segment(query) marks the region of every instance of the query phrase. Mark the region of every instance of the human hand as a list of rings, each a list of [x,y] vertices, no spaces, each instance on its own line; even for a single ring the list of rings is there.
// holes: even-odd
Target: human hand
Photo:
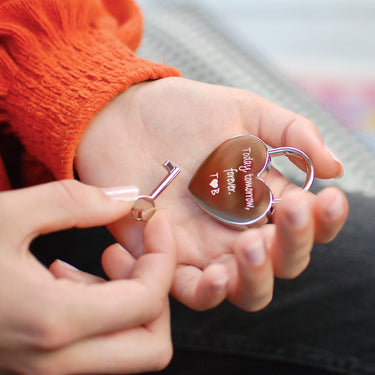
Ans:
[[[252,134],[258,136],[271,147],[291,146],[303,150],[312,159],[317,177],[330,178],[341,176],[343,170],[342,165],[326,147],[313,123],[254,94],[241,90],[196,82],[180,78],[169,78],[156,81],[137,84],[118,96],[96,115],[84,134],[78,148],[75,166],[81,179],[90,184],[105,186],[114,181],[118,185],[134,183],[140,186],[143,194],[148,194],[166,174],[161,166],[167,159],[179,166],[183,171],[167,190],[157,198],[156,205],[169,208],[178,246],[178,266],[172,290],[173,295],[186,305],[199,310],[213,307],[226,298],[241,308],[251,311],[264,307],[272,298],[274,276],[285,278],[293,278],[300,274],[308,264],[313,242],[327,242],[333,239],[341,228],[347,216],[348,206],[344,194],[336,188],[328,188],[315,195],[303,192],[273,169],[264,177],[276,197],[282,197],[281,203],[277,204],[272,224],[241,232],[228,228],[215,221],[197,207],[187,188],[193,173],[209,153],[224,140],[240,134]],[[120,243],[138,257],[142,252],[142,237],[143,225],[128,217],[109,227]]]
[[[168,296],[176,265],[174,238],[167,217],[163,211],[158,212],[144,228],[144,254],[137,261],[117,245],[110,246],[103,254],[103,266],[109,277],[115,281],[106,282],[99,278],[79,271],[60,261],[53,262],[49,271],[33,257],[28,248],[30,241],[37,235],[71,227],[87,227],[107,224],[122,217],[130,208],[133,203],[112,199],[100,189],[83,185],[75,181],[61,181],[26,189],[0,193],[1,220],[0,225],[0,370],[25,374],[92,374],[129,373],[159,370],[169,362],[172,351],[171,347]],[[112,191],[110,195],[119,197],[119,190]]]

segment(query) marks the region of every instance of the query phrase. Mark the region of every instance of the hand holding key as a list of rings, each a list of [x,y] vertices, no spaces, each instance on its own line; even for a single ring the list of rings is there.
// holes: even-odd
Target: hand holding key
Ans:
[[[146,195],[142,195],[137,198],[131,212],[132,212],[133,218],[138,221],[142,221],[147,222],[154,214],[156,210],[155,207],[155,200],[159,195],[177,176],[181,171],[179,167],[174,167],[169,161],[165,161],[164,165],[168,172],[167,177],[161,181],[159,185],[155,188],[149,196]]]
[[[172,353],[168,297],[176,265],[175,242],[167,215],[161,211],[148,222],[144,231],[144,255],[135,261],[117,244],[111,246],[102,253],[106,271],[113,280],[108,282],[95,276],[84,273],[61,261],[54,262],[48,271],[33,257],[28,248],[30,242],[35,236],[76,226],[81,228],[104,225],[123,216],[131,209],[136,189],[127,187],[120,189],[103,190],[70,180],[55,182],[30,188],[0,193],[0,205],[3,219],[0,226],[0,301],[0,373],[29,374],[130,374],[161,369],[170,361]]]

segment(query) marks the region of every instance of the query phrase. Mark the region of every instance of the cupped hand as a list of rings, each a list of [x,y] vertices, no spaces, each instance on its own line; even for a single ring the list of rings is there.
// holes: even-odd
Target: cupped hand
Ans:
[[[315,195],[303,192],[273,169],[265,177],[275,196],[283,198],[275,210],[272,224],[242,232],[224,226],[214,220],[197,207],[187,188],[192,175],[209,153],[226,139],[242,134],[256,135],[272,147],[286,146],[299,148],[309,155],[315,167],[316,175],[322,178],[332,178],[341,176],[344,168],[325,145],[313,123],[252,93],[241,90],[201,83],[181,78],[170,78],[135,85],[106,105],[89,124],[79,144],[75,166],[81,179],[85,182],[99,186],[135,184],[141,187],[142,194],[149,194],[167,174],[162,165],[168,159],[183,171],[156,200],[156,204],[169,210],[178,246],[178,266],[172,290],[173,295],[186,305],[199,310],[213,307],[226,298],[241,308],[251,311],[264,307],[272,298],[274,276],[293,279],[307,267],[314,242],[327,242],[333,239],[341,228],[346,218],[348,209],[345,195],[336,188],[328,188]],[[136,257],[143,253],[142,233],[143,225],[128,217],[109,227],[119,242]]]
[[[1,193],[0,198],[1,219],[0,224],[0,301],[0,372],[30,374],[92,374],[129,373],[158,370],[165,366],[170,360],[172,351],[171,346],[168,297],[176,265],[174,237],[166,214],[162,212],[155,215],[144,229],[144,255],[136,260],[116,244],[110,247],[103,253],[103,265],[112,281],[107,282],[91,275],[83,273],[61,261],[54,262],[48,271],[29,253],[29,243],[37,235],[66,228],[104,225],[119,219],[129,211],[132,203],[116,199],[125,197],[124,190],[112,190],[106,194],[100,189],[83,185],[75,181],[61,181],[26,189]]]

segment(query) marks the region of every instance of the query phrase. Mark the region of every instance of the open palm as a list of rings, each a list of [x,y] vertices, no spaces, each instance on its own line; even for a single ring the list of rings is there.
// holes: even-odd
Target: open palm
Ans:
[[[206,309],[216,305],[226,298],[245,310],[256,310],[267,304],[272,297],[274,275],[289,278],[297,276],[307,266],[314,241],[327,242],[335,236],[344,223],[347,212],[347,204],[344,195],[338,190],[333,188],[325,189],[317,195],[303,193],[273,169],[266,178],[275,195],[283,198],[276,210],[272,224],[242,232],[228,228],[212,219],[197,206],[187,188],[192,175],[208,154],[224,140],[240,134],[252,134],[258,136],[272,147],[288,146],[300,148],[309,155],[313,162],[318,177],[327,178],[336,177],[342,173],[342,167],[325,146],[314,125],[306,119],[279,107],[254,94],[240,90],[195,82],[181,78],[169,78],[135,85],[117,97],[100,111],[87,128],[77,151],[76,169],[82,181],[104,187],[134,184],[140,187],[142,194],[149,194],[165,176],[166,172],[162,165],[167,160],[180,167],[182,172],[176,179],[156,200],[157,206],[168,208],[174,228],[178,249],[178,266],[172,292],[180,301],[195,309]],[[136,257],[141,253],[143,225],[128,217],[112,225],[110,229],[120,243]]]

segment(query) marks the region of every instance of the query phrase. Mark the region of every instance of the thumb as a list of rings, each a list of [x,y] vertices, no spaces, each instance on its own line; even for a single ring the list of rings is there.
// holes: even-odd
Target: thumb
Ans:
[[[25,189],[15,190],[1,194],[0,201],[2,211],[6,213],[10,238],[20,238],[20,232],[23,238],[29,237],[33,238],[40,234],[76,227],[88,227],[105,225],[120,218],[129,212],[138,193],[138,188],[131,186],[118,188],[104,189],[85,185],[75,180],[63,180]]]

